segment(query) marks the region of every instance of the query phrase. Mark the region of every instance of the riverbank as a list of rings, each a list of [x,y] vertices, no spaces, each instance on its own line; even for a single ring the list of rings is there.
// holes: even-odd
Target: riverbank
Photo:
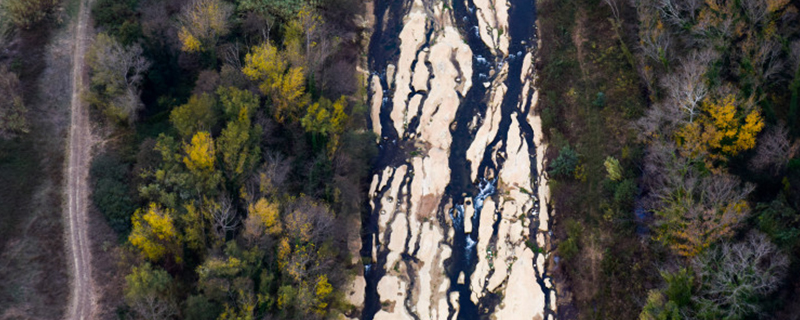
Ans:
[[[641,162],[642,151],[636,141],[636,133],[628,129],[644,110],[645,102],[636,71],[626,58],[610,22],[611,10],[605,3],[578,0],[560,1],[539,1],[539,33],[542,43],[537,64],[537,85],[540,89],[539,110],[546,139],[551,146],[546,155],[550,168],[565,165],[567,157],[558,157],[573,149],[577,157],[568,173],[551,174],[552,205],[558,213],[552,221],[555,242],[558,247],[554,277],[557,284],[559,319],[593,318],[608,319],[637,319],[642,306],[634,302],[646,297],[648,289],[656,285],[655,254],[647,244],[649,235],[647,231],[637,232],[637,220],[633,215],[636,194],[636,164]],[[604,162],[610,156],[619,160],[628,180],[612,181],[608,179]],[[623,16],[633,14],[628,6],[621,5]],[[632,45],[634,40],[623,36],[623,41]]]

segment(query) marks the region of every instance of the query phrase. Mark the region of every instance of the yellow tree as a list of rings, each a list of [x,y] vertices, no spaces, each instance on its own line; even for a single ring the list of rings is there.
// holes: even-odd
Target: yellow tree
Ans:
[[[292,120],[297,119],[300,106],[304,105],[305,79],[302,66],[290,66],[284,57],[279,53],[277,49],[268,43],[253,47],[251,52],[245,56],[245,65],[242,71],[250,79],[259,83],[259,88],[262,93],[269,96],[275,106],[274,115],[277,121],[282,122],[287,119]]]
[[[728,95],[719,101],[708,98],[703,102],[702,113],[697,121],[686,125],[677,132],[676,137],[683,155],[692,158],[708,155],[711,160],[726,160],[728,156],[733,156],[755,147],[756,137],[764,125],[759,109],[753,109],[746,113],[736,107],[736,98],[732,95]]]
[[[180,257],[178,251],[180,247],[181,239],[173,223],[173,217],[174,211],[169,209],[163,209],[151,202],[147,209],[138,209],[134,214],[132,219],[133,227],[132,231],[128,238],[130,243],[139,249],[145,257],[151,261],[159,261],[169,252],[174,253],[176,261],[180,262]]]
[[[215,170],[215,165],[216,157],[215,153],[214,142],[209,132],[202,131],[196,133],[192,138],[190,143],[184,145],[184,150],[186,154],[183,158],[183,162],[197,180],[197,186],[199,190],[207,190],[203,188],[213,188],[220,180],[220,173]]]
[[[346,104],[346,98],[343,96],[334,102],[322,97],[319,102],[309,105],[306,115],[301,119],[301,123],[307,132],[312,133],[315,141],[317,135],[330,136],[328,148],[329,153],[332,154],[337,148],[339,144],[339,139],[344,130],[349,117],[345,112]]]
[[[323,315],[326,311],[327,305],[328,307],[327,299],[333,291],[333,287],[328,281],[327,275],[319,275],[317,279],[315,287],[315,304],[314,309],[317,314]]]
[[[282,222],[281,224],[278,205],[270,202],[264,198],[260,198],[255,204],[251,203],[248,207],[248,216],[244,224],[244,237],[251,241],[251,242],[261,238],[265,234],[276,236],[282,232]]]
[[[192,52],[202,51],[215,45],[218,38],[228,33],[228,19],[232,13],[232,8],[228,3],[218,0],[194,0],[185,6],[181,14],[178,19],[181,27],[178,35],[181,42],[183,51]]]

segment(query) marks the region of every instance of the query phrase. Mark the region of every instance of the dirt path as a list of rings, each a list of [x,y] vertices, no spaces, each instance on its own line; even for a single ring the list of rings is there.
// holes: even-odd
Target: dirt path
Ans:
[[[66,318],[73,320],[92,319],[94,312],[94,292],[91,273],[91,257],[88,233],[87,211],[88,205],[88,170],[90,157],[91,141],[87,109],[80,97],[80,92],[85,82],[84,63],[84,57],[88,38],[89,6],[88,0],[81,0],[74,37],[74,46],[72,75],[71,120],[69,134],[67,180],[66,190],[68,199],[66,212],[69,223],[68,230],[68,243],[72,256],[72,288],[70,304]]]

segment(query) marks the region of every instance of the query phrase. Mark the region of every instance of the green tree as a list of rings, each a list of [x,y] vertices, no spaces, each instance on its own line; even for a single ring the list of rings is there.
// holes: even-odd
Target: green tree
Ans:
[[[213,96],[203,93],[201,96],[193,95],[187,103],[176,108],[170,113],[170,121],[181,136],[181,137],[186,138],[190,137],[195,133],[199,131],[210,131],[212,127],[216,122],[215,109],[215,100]]]
[[[261,151],[258,145],[261,131],[261,127],[252,125],[251,117],[258,105],[258,98],[248,91],[231,88],[218,90],[227,117],[230,119],[217,141],[217,146],[222,158],[222,165],[229,181],[237,182],[250,174],[259,160]]]
[[[152,267],[148,262],[143,265],[138,267],[134,267],[131,273],[125,277],[126,283],[124,294],[126,303],[130,306],[136,315],[143,319],[154,320],[168,319],[178,314],[177,306],[174,300],[174,287],[172,277],[165,271],[161,269]]]
[[[557,177],[572,177],[575,170],[578,165],[579,157],[576,151],[567,145],[561,149],[557,158],[555,159],[548,172]]]
[[[669,301],[659,290],[651,290],[648,294],[645,306],[644,306],[639,318],[641,320],[682,320],[683,318],[680,314],[678,307],[673,301]]]
[[[0,18],[6,19],[18,27],[24,29],[29,29],[39,22],[55,9],[59,2],[58,0],[5,0],[0,2]]]

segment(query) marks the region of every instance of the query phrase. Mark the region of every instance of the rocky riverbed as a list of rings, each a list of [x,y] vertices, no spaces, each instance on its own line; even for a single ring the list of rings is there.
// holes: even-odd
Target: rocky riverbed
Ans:
[[[543,143],[540,122],[534,110],[538,95],[534,86],[535,76],[533,65],[536,50],[534,1],[473,0],[461,3],[413,0],[393,1],[385,0],[374,2],[375,22],[369,52],[371,115],[372,130],[379,136],[380,154],[369,191],[371,213],[362,220],[364,235],[360,252],[365,263],[363,273],[353,283],[348,299],[360,309],[360,319],[553,319],[555,314],[555,293],[548,273],[550,250],[547,202],[549,195],[541,161],[546,147]]]

